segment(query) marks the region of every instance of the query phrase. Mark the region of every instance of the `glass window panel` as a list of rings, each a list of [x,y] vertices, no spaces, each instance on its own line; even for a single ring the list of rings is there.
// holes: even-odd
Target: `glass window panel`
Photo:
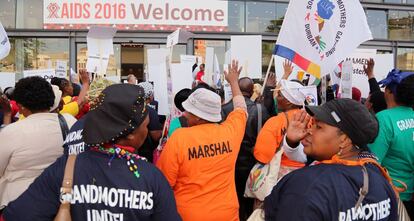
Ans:
[[[245,30],[245,2],[239,1],[228,1],[228,31],[235,32],[244,32]]]
[[[16,24],[17,28],[30,28],[43,29],[43,0],[17,0],[17,13],[16,20],[17,18]]]
[[[15,13],[16,1],[14,0],[4,0],[0,1],[0,21],[5,28],[15,28],[15,17],[16,19]]]
[[[286,13],[288,5],[287,3],[276,3],[276,17],[269,22],[271,23],[266,29],[266,31],[273,32],[277,34],[278,34],[280,30]]]
[[[407,4],[414,4],[414,0],[406,0],[407,2]]]
[[[60,60],[64,61],[69,62],[69,39],[44,38],[27,38],[23,40],[23,46],[24,66],[24,70],[39,69],[47,69],[56,67],[56,61]]]
[[[388,38],[388,34],[387,21],[386,11],[382,10],[366,10],[368,24],[370,28],[373,35],[374,39],[386,39]]]
[[[107,76],[111,76],[120,75],[121,71],[121,45],[119,44],[115,44],[113,45],[114,51],[114,55],[110,55],[109,59],[108,66],[106,73]],[[77,70],[86,68],[87,56],[87,45],[83,43],[79,43],[81,44],[77,44]]]
[[[389,40],[414,40],[413,30],[414,24],[414,12],[409,11],[405,11],[389,10],[388,19]]]
[[[414,71],[414,48],[398,48],[397,59],[397,68],[401,70],[410,71]]]
[[[272,2],[246,2],[247,22],[247,32],[273,32],[274,28],[273,27],[272,20],[275,20],[276,14],[276,3]]]
[[[274,48],[275,42],[264,42],[266,41],[262,42],[262,78],[264,78],[270,62],[272,54]],[[272,72],[275,72],[274,68],[274,64],[271,69]]]

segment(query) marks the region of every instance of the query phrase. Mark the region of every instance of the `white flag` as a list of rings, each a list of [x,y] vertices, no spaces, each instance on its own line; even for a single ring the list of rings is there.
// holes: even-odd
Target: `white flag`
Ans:
[[[291,0],[275,47],[274,54],[288,59],[297,65],[302,69],[318,78],[333,71],[337,65],[353,52],[360,44],[373,38],[367,22],[366,16],[359,0]]]
[[[10,50],[10,43],[6,32],[3,26],[0,21],[0,60],[4,58],[9,54]]]

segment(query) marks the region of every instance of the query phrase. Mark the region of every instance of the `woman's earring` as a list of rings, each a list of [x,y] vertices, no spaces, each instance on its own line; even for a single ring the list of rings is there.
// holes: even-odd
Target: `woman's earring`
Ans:
[[[343,155],[342,154],[343,148],[340,148],[339,152],[336,154],[339,156]]]

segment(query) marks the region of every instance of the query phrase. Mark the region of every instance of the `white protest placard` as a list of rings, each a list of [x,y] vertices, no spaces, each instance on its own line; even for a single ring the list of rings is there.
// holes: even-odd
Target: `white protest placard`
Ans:
[[[343,98],[352,98],[352,93],[353,69],[353,65],[351,60],[347,60],[342,63],[341,86],[340,84],[341,91],[340,89],[341,93],[340,97]]]
[[[14,87],[15,85],[15,73],[7,72],[0,72],[0,87],[3,92],[5,88],[10,87]]]
[[[94,26],[90,28],[87,37],[87,45],[88,49],[87,54],[88,58],[86,66],[87,71],[90,72],[96,73],[102,76],[106,74],[107,67],[109,62],[109,56],[114,54],[113,45],[113,38],[116,32],[116,28],[110,27],[104,27]]]
[[[11,46],[6,32],[1,22],[0,23],[0,60],[4,58],[9,54]]]
[[[198,61],[197,64],[198,65],[202,64],[202,58],[201,56],[187,55],[180,55],[180,63],[190,63],[194,65],[196,62],[197,61]]]
[[[213,81],[214,61],[214,48],[210,47],[207,47],[206,50],[205,65],[205,69],[203,78],[202,78],[204,82],[211,86],[213,85]]]
[[[161,115],[167,115],[169,112],[168,102],[167,79],[167,68],[166,59],[168,55],[169,51],[167,48],[162,48],[158,49],[148,49],[147,52],[149,81],[154,82],[154,98],[159,104],[158,113]]]
[[[59,60],[57,61],[56,62],[56,77],[65,78],[67,77],[67,62],[65,61]]]
[[[311,85],[313,86],[307,86],[299,90],[305,95],[305,96],[307,104],[308,105],[314,106],[318,106],[318,99],[317,86],[315,85]]]
[[[225,59],[224,64],[231,64],[231,49],[230,49],[226,51],[225,54]]]
[[[236,60],[239,62],[239,66],[243,67],[240,77],[249,77],[253,79],[258,79],[262,78],[262,35],[253,35],[251,36],[231,36],[231,60]]]
[[[332,72],[338,64],[348,57],[361,43],[372,39],[372,35],[368,25],[365,12],[359,0],[334,1],[330,0],[322,0],[318,1],[308,0],[296,0],[290,2],[278,37],[274,54],[284,57],[296,63],[302,69],[318,78]]]
[[[166,44],[167,48],[169,48],[177,44],[178,44],[179,40],[180,29],[179,29],[175,31],[171,34],[167,36],[167,40]]]
[[[172,64],[171,67],[172,86],[173,94],[175,94],[181,90],[185,88],[190,88],[191,90],[192,82],[193,82],[192,73],[191,68],[192,70],[192,64],[190,63],[180,63],[178,64]]]
[[[55,70],[53,69],[43,69],[39,70],[27,70],[23,71],[23,75],[25,79],[27,77],[37,76],[41,77],[45,79],[49,82],[50,82],[52,78],[56,76],[55,74]]]

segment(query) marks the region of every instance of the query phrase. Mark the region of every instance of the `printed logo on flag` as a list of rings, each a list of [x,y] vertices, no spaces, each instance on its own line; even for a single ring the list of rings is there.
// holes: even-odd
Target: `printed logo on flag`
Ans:
[[[305,98],[307,103],[307,105],[316,106],[317,104],[317,100],[313,94],[306,94]]]
[[[333,54],[336,50],[337,43],[341,40],[346,24],[347,19],[345,6],[341,0],[333,2],[329,0],[309,0],[306,8],[305,23],[305,31],[308,42],[318,53],[321,61]],[[335,30],[325,30],[328,23],[338,24],[334,26]],[[337,9],[339,12],[340,16],[334,17],[333,15]],[[339,21],[333,21],[334,18],[339,19]],[[336,33],[333,37],[331,33]]]

